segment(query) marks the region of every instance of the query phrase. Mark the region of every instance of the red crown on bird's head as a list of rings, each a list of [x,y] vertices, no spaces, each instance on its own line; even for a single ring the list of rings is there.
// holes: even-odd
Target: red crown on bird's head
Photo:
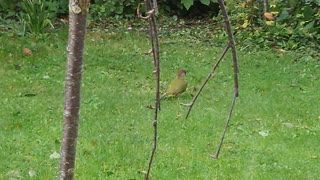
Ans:
[[[180,77],[181,77],[181,76],[186,74],[186,71],[184,69],[180,69],[177,73],[177,76]]]

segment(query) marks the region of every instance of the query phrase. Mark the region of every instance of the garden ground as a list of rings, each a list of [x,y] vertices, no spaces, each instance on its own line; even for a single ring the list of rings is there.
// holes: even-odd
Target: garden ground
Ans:
[[[309,56],[287,51],[283,52],[274,50],[264,51],[243,50],[238,52],[240,72],[239,77],[239,94],[231,121],[219,159],[212,159],[209,154],[214,154],[220,138],[231,102],[233,93],[233,72],[230,52],[226,57],[196,103],[187,121],[184,118],[188,109],[180,104],[189,102],[204,80],[224,47],[214,46],[208,42],[193,40],[177,36],[173,38],[161,37],[161,85],[163,91],[170,79],[174,78],[177,69],[184,68],[188,71],[187,76],[189,85],[186,93],[175,99],[162,100],[159,118],[159,143],[151,173],[153,179],[317,179],[320,171],[320,146],[319,142],[320,122],[320,80],[319,75],[320,61]],[[154,104],[155,84],[153,70],[152,57],[144,54],[151,48],[147,36],[140,32],[88,32],[87,36],[83,70],[80,124],[77,152],[75,179],[142,179],[147,168],[152,146],[153,131],[152,127],[153,111],[146,107]],[[0,109],[0,160],[0,179],[16,178],[53,179],[57,178],[59,169],[59,154],[62,133],[67,32],[63,30],[44,38],[2,36],[0,48],[0,89],[0,99],[2,105]],[[24,52],[22,48],[29,48],[33,54]]]

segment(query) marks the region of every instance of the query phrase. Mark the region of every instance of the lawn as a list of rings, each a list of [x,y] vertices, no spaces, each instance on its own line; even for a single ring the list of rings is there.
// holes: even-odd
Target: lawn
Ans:
[[[318,179],[320,159],[320,92],[320,61],[309,56],[293,52],[261,51],[247,49],[238,52],[240,72],[239,77],[239,94],[231,121],[219,159],[214,159],[209,156],[215,153],[225,122],[233,94],[233,72],[230,52],[226,57],[196,103],[187,121],[184,118],[188,109],[180,104],[189,102],[201,85],[224,47],[205,42],[177,36],[169,38],[164,37],[160,38],[161,50],[161,85],[163,90],[179,68],[186,68],[189,85],[186,93],[177,98],[162,101],[159,117],[159,143],[151,173],[153,179]],[[77,151],[75,179],[142,179],[147,168],[152,147],[153,131],[152,127],[153,111],[146,107],[154,104],[155,86],[152,57],[144,53],[151,49],[146,34],[141,32],[93,32],[89,31],[87,35],[84,62],[82,85],[80,125]],[[0,38],[0,63],[0,99],[1,103],[0,114],[0,179],[57,179],[59,171],[59,154],[62,133],[67,32],[63,29],[47,37],[41,38],[4,36]],[[30,48],[32,55],[24,54],[22,48]]]

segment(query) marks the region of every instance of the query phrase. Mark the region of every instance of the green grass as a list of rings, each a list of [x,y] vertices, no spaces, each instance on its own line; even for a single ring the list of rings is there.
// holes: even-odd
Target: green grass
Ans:
[[[177,69],[186,68],[189,85],[187,92],[176,99],[163,100],[159,118],[159,143],[152,170],[152,179],[317,179],[320,171],[320,145],[319,141],[320,129],[319,123],[320,119],[320,82],[319,75],[320,61],[291,52],[279,53],[275,51],[259,52],[238,52],[240,71],[239,78],[240,92],[229,129],[218,161],[210,158],[209,154],[214,154],[222,132],[231,101],[233,90],[233,72],[230,52],[221,64],[214,78],[210,80],[192,111],[188,120],[183,119],[188,109],[178,104],[189,102],[207,75],[223,47],[216,47],[182,37],[168,38],[162,37],[161,42],[161,85],[164,90],[167,82],[174,77]],[[142,179],[148,164],[152,147],[153,131],[152,127],[153,111],[145,107],[154,104],[155,84],[151,56],[143,55],[150,47],[147,37],[142,33],[97,33],[89,32],[87,36],[82,84],[81,115],[76,164],[76,179]],[[1,37],[0,52],[0,99],[1,103],[0,114],[0,180],[18,176],[24,179],[30,179],[28,171],[33,170],[37,173],[32,179],[56,179],[59,172],[59,159],[50,159],[50,155],[60,150],[62,133],[67,32],[63,31],[44,39]],[[24,55],[22,50],[25,46],[33,51],[33,56]]]

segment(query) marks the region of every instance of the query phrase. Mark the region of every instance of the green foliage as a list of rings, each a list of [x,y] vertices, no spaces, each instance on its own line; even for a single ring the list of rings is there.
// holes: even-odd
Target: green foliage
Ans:
[[[215,2],[216,4],[217,0],[181,0],[180,4],[181,3],[188,11],[190,8],[194,3],[194,1],[199,1],[203,4],[209,6],[210,2]]]
[[[13,17],[15,17],[15,9],[18,8],[19,8],[19,3],[20,5],[19,1],[21,0],[1,0],[0,3],[0,18],[5,19]]]
[[[90,15],[92,20],[96,20],[101,21],[112,16],[122,16],[128,18],[133,18],[135,15],[136,9],[138,5],[139,1],[131,0],[97,0],[95,1],[90,6]]]
[[[52,27],[53,29],[53,26],[50,19],[50,14],[47,9],[51,7],[50,5],[46,6],[43,0],[24,0],[22,6],[23,13],[21,13],[19,17],[20,19],[24,24],[26,28],[26,31],[32,34],[37,35],[44,33],[45,31],[48,27]]]
[[[0,17],[5,18],[11,17],[15,17],[15,14],[21,13],[23,4],[26,3],[25,0],[1,0],[0,3]],[[53,18],[55,18],[57,14],[67,14],[68,12],[68,1],[64,0],[47,0],[42,2],[44,5],[46,10],[50,13],[50,17]]]
[[[249,4],[244,1],[230,1],[226,4],[229,11],[231,21],[236,33],[237,43],[242,46],[251,45],[261,48],[274,48],[292,50],[300,49],[304,51],[307,46],[311,49],[317,48],[319,46],[320,34],[320,5],[319,1],[313,0],[293,0],[289,1],[269,1],[269,12],[273,14],[275,18],[274,20],[263,20],[263,7],[261,1],[253,1]]]
[[[275,36],[280,38],[283,37],[289,37],[284,41],[277,44],[280,46],[285,47],[288,49],[296,49],[305,46],[310,46],[312,47],[319,46],[320,34],[320,2],[316,1],[289,1],[289,3],[279,4],[278,7],[275,3],[272,7],[275,7],[271,10],[280,13],[276,20],[276,24],[270,27],[270,31],[273,31]],[[283,43],[286,43],[287,46],[283,46]],[[310,41],[315,43],[309,43]]]
[[[161,2],[160,0],[159,6],[161,14],[168,15],[176,15],[180,17],[180,18],[195,19],[204,19],[206,20],[218,15],[220,9],[218,4],[216,0],[180,0],[176,1],[168,0]]]
[[[193,4],[193,1],[195,0],[181,0],[181,2],[186,9],[188,10]]]
[[[26,33],[30,33],[36,35],[44,33],[49,27],[53,27],[53,23],[57,20],[57,18],[68,13],[68,1],[62,0],[2,0],[0,3],[0,21],[1,23],[0,28],[5,31],[0,33],[6,33],[14,35],[25,35]]]

